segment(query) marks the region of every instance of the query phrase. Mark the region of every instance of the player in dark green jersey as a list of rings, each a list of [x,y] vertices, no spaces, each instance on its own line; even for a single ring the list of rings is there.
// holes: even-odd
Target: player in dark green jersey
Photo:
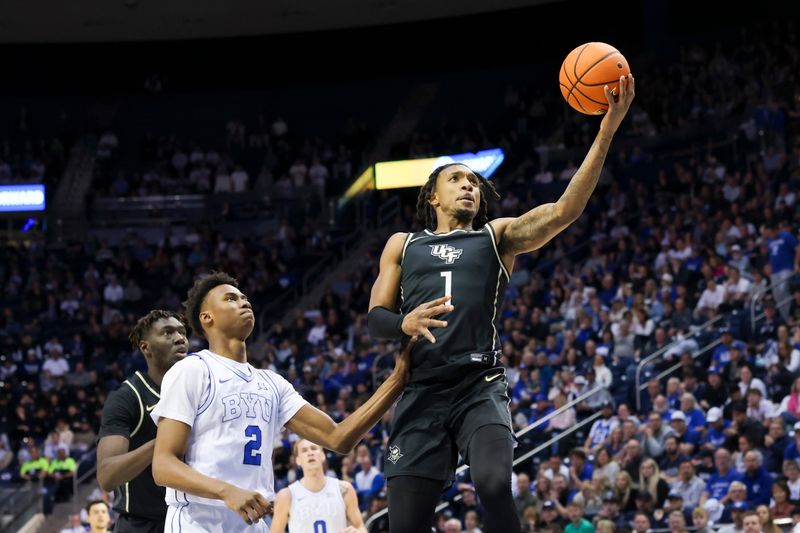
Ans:
[[[458,452],[470,466],[473,481],[486,512],[484,523],[486,533],[512,533],[521,531],[511,492],[511,470],[515,440],[512,432],[504,367],[500,362],[500,343],[495,324],[516,255],[538,249],[579,218],[596,186],[611,142],[634,97],[634,79],[622,77],[619,97],[605,90],[610,105],[588,154],[557,202],[541,205],[518,217],[487,220],[487,196],[499,197],[492,184],[461,163],[436,168],[420,191],[417,216],[426,228],[420,232],[394,234],[387,243],[380,260],[380,271],[371,292],[368,327],[375,338],[400,338],[405,335],[421,336],[412,353],[412,375],[396,410],[386,458],[385,471],[388,481],[390,527],[393,533],[417,533],[429,530],[434,510],[444,484],[453,478]]]
[[[115,491],[114,510],[121,514],[114,531],[120,533],[163,533],[167,508],[164,488],[156,485],[152,474],[151,465],[157,428],[151,418],[150,413],[160,399],[160,386],[164,375],[171,366],[186,355],[188,349],[187,328],[182,316],[172,311],[153,310],[139,320],[130,335],[131,344],[144,354],[149,370],[145,373],[137,371],[109,396],[104,406],[97,450],[97,479],[102,489]]]

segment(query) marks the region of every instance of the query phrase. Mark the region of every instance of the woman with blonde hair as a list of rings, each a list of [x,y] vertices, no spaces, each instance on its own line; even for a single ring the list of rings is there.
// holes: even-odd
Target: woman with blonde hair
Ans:
[[[602,495],[611,488],[608,479],[602,471],[594,470],[591,480],[583,481],[579,492],[574,495],[573,501],[580,504],[583,508],[585,516],[592,518],[602,507]]]
[[[709,525],[710,514],[703,506],[697,506],[692,512],[692,520],[694,527],[694,533],[713,533],[713,529]]]
[[[620,425],[616,425],[611,431],[609,436],[605,444],[605,446],[613,457],[618,460],[620,455],[624,449],[623,429]]]
[[[621,514],[636,510],[635,501],[635,487],[632,479],[628,472],[623,470],[618,473],[614,481],[613,492],[619,503],[619,510]]]
[[[662,508],[669,492],[669,485],[661,478],[659,468],[655,461],[651,458],[646,458],[641,464],[639,470],[639,489],[650,493],[655,504],[655,508]]]
[[[602,519],[597,522],[595,529],[596,533],[615,533],[616,528],[614,524],[611,520]]]
[[[774,524],[772,514],[769,506],[765,504],[761,504],[756,507],[756,512],[758,515],[762,528],[762,533],[782,533],[782,529]]]

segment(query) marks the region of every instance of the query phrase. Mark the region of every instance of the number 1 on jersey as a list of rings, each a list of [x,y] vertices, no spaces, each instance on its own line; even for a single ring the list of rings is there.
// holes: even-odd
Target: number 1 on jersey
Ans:
[[[445,296],[452,296],[452,271],[444,271],[439,274],[445,278]],[[452,299],[448,302],[451,306],[453,304]]]

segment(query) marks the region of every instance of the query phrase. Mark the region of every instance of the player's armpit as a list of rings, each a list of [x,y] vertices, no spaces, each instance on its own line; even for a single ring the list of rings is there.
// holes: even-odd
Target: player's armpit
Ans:
[[[291,493],[288,488],[283,488],[277,494],[274,503],[274,508],[270,533],[285,533],[287,527],[291,505]]]

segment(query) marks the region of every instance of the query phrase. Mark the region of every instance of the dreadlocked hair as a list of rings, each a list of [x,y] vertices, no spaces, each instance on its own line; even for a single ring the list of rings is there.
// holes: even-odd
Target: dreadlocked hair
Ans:
[[[434,230],[436,225],[436,213],[434,208],[430,204],[428,200],[435,188],[436,181],[441,172],[447,168],[456,165],[463,165],[463,163],[450,163],[440,166],[433,170],[425,184],[421,187],[417,202],[417,220],[427,229]],[[496,189],[494,184],[479,173],[473,171],[479,181],[480,199],[480,205],[477,213],[472,223],[473,229],[479,229],[485,225],[488,221],[488,201],[487,199],[490,195],[493,200],[500,200],[500,196]]]
[[[139,349],[139,344],[143,338],[158,320],[171,318],[175,318],[186,327],[186,320],[184,316],[179,313],[172,311],[171,310],[152,310],[138,320],[128,337],[134,349]]]
[[[211,290],[220,285],[230,285],[239,289],[238,281],[227,273],[214,271],[210,274],[196,280],[188,292],[187,298],[183,303],[186,310],[186,314],[189,324],[194,331],[205,337],[205,334],[201,326],[199,315],[203,301],[206,296]]]

